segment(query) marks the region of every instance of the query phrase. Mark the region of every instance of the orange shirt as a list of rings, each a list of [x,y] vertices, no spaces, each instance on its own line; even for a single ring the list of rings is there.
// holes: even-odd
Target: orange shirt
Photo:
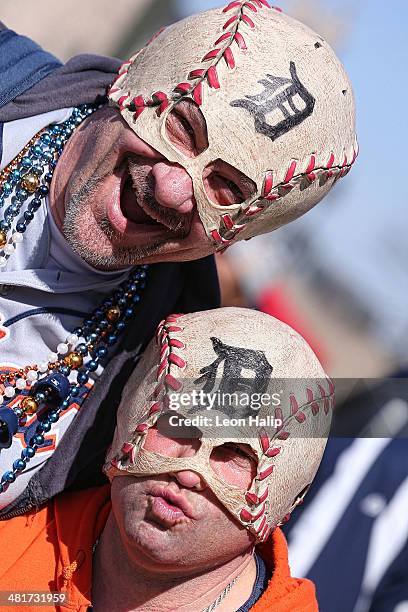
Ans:
[[[86,612],[91,603],[92,569],[92,548],[103,529],[110,511],[110,487],[108,485],[83,491],[62,494],[37,512],[32,512],[0,523],[0,539],[2,547],[0,558],[0,591],[31,592],[65,592],[67,602],[60,605],[38,606],[32,603],[29,607],[20,607],[31,612],[46,612],[52,610]],[[267,542],[259,546],[258,550],[272,574],[266,591],[252,608],[250,612],[318,612],[313,583],[307,580],[292,578],[290,574],[286,541],[281,531],[277,528]],[[16,603],[15,609],[20,609]]]

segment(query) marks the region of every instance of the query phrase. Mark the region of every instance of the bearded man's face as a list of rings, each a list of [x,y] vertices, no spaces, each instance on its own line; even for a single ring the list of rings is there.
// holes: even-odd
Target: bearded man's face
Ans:
[[[68,142],[56,168],[50,192],[50,205],[57,223],[73,249],[89,264],[100,269],[118,269],[137,264],[198,259],[214,252],[215,248],[205,231],[197,211],[191,178],[184,168],[169,161],[137,136],[123,120],[115,109],[104,107],[98,110],[79,127]],[[177,105],[177,112],[170,115],[167,122],[168,136],[188,155],[193,155],[197,148],[208,146],[205,121],[196,105],[183,102]],[[245,199],[253,188],[249,179],[235,168],[225,163],[225,167],[209,167],[203,177],[205,188],[212,200],[224,205],[235,204]]]

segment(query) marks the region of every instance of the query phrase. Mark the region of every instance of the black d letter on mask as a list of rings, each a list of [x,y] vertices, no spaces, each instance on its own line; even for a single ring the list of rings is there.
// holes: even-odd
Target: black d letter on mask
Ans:
[[[290,71],[291,79],[266,74],[266,78],[257,82],[265,87],[261,93],[251,96],[246,94],[245,98],[232,101],[230,106],[245,108],[255,119],[255,130],[274,141],[301,123],[312,114],[315,103],[315,99],[302,84],[297,75],[294,62],[290,62]],[[273,119],[278,116],[282,120],[275,121],[272,125],[266,122],[266,116],[275,111]]]

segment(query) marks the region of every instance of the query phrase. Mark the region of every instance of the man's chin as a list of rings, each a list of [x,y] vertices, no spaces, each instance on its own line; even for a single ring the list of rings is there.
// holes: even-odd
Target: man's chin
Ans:
[[[131,249],[126,249],[122,247],[115,247],[111,244],[104,248],[93,248],[79,240],[72,243],[67,239],[75,253],[89,265],[98,270],[110,271],[121,270],[134,266],[150,263],[161,260],[160,255],[163,245],[162,243],[143,245]]]
[[[144,232],[139,233],[135,227],[134,236],[129,240],[122,235],[118,235],[106,218],[97,223],[95,217],[92,224],[88,219],[83,219],[83,223],[77,221],[72,224],[71,215],[67,214],[65,219],[63,231],[67,241],[75,253],[89,265],[98,270],[112,271],[125,269],[137,265],[173,262],[191,261],[202,258],[212,253],[214,249],[207,239],[203,240],[201,225],[196,228],[194,224],[188,237],[172,236],[170,230],[160,230],[147,227]]]

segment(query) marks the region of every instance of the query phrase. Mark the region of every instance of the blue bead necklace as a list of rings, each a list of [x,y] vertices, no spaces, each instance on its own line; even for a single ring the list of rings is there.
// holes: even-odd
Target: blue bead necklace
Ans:
[[[85,318],[81,326],[74,329],[49,357],[48,361],[22,368],[16,372],[10,372],[0,377],[4,390],[0,395],[0,449],[10,447],[19,425],[23,425],[27,415],[37,414],[38,423],[35,432],[20,455],[0,478],[0,494],[5,492],[8,488],[25,469],[38,450],[45,443],[45,435],[59,419],[62,412],[79,396],[81,387],[88,382],[91,375],[98,376],[102,371],[111,351],[130,322],[134,319],[145,283],[148,267],[143,265],[135,268],[124,281]],[[0,267],[5,267],[10,256],[21,241],[26,230],[47,194],[56,164],[66,142],[73,131],[86,117],[96,110],[95,106],[85,105],[74,109],[69,119],[62,124],[50,126],[42,132],[9,172],[0,192],[0,209],[4,207],[6,199],[11,198],[11,203],[6,209],[0,224]],[[18,390],[28,390],[28,395],[18,404],[10,405]],[[22,213],[23,204],[28,201],[27,209]]]
[[[61,124],[52,125],[45,129],[34,143],[16,164],[11,163],[12,170],[7,175],[7,180],[3,183],[0,195],[0,210],[4,208],[6,200],[11,197],[11,202],[4,211],[3,218],[0,222],[0,268],[6,267],[9,258],[14,252],[18,244],[23,241],[25,233],[37,210],[41,207],[42,201],[48,194],[50,184],[56,164],[68,139],[74,130],[85,118],[97,109],[94,105],[84,105],[74,109],[69,119]],[[24,212],[22,207],[28,203]]]

